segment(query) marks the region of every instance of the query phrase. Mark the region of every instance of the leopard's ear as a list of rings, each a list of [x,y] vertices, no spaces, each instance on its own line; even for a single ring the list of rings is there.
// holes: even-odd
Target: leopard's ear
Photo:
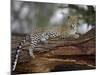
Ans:
[[[69,20],[70,16],[68,16],[68,18]]]

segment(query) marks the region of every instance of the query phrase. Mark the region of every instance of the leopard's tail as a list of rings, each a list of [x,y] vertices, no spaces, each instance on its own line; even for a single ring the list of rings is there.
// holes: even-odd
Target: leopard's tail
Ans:
[[[14,71],[16,67],[18,60],[19,54],[23,46],[28,39],[27,36],[24,38],[25,39],[21,41],[16,48],[16,52],[14,60],[14,63],[12,60],[11,70]]]

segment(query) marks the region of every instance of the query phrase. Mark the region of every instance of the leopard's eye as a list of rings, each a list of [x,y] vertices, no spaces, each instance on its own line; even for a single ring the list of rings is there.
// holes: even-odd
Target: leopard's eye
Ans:
[[[72,24],[71,27],[74,28],[75,26],[75,24]]]

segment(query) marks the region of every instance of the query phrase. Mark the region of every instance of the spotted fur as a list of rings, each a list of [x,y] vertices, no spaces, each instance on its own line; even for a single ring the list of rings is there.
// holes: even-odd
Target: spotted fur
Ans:
[[[29,36],[28,35],[23,39],[25,40],[22,40],[19,44],[18,42],[18,46],[16,48],[16,53],[12,67],[12,71],[14,71],[15,70],[18,59],[19,54],[23,46],[26,42],[27,41],[29,40]]]
[[[35,58],[34,53],[33,55],[34,49],[37,45],[39,42],[45,42],[50,38],[51,38],[61,35],[59,33],[55,32],[43,32],[45,33],[40,34],[42,33],[36,33],[36,34],[25,37],[25,39],[20,42],[17,47],[16,52],[17,50],[16,54],[13,65],[12,66],[12,71],[14,71],[16,67],[18,61],[18,57],[21,50],[21,49],[26,42],[27,41],[31,42],[30,43],[29,50],[29,55],[33,58]]]
[[[40,33],[36,34],[35,35],[30,37],[31,39],[31,43],[29,48],[29,52],[30,56],[32,56],[34,59],[35,57],[33,53],[33,51],[36,46],[39,42],[46,42],[49,38],[59,36],[60,34],[56,32],[45,32],[41,34]]]

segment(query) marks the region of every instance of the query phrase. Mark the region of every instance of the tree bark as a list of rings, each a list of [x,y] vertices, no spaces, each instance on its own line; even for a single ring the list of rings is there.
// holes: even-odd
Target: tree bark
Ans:
[[[58,37],[54,38],[50,38],[48,41],[48,43],[39,43],[36,47],[34,51],[35,59],[33,59],[29,56],[28,51],[28,45],[25,45],[22,49],[19,56],[18,63],[14,72],[15,73],[31,73],[44,72],[61,71],[77,70],[90,69],[95,69],[96,65],[95,67],[95,56],[96,51],[95,42],[96,38],[95,33],[95,28],[93,29],[84,35],[81,35],[80,38],[76,39],[72,39],[64,38],[66,39],[61,39]],[[14,49],[16,45],[16,39],[15,41],[14,36],[16,37],[18,42],[19,41],[23,38],[22,37],[18,36],[13,35],[12,38],[12,53],[13,51],[14,52],[13,48]],[[13,57],[13,53],[12,54],[12,59]],[[18,38],[19,37],[19,40]],[[60,68],[62,69],[59,69]]]

